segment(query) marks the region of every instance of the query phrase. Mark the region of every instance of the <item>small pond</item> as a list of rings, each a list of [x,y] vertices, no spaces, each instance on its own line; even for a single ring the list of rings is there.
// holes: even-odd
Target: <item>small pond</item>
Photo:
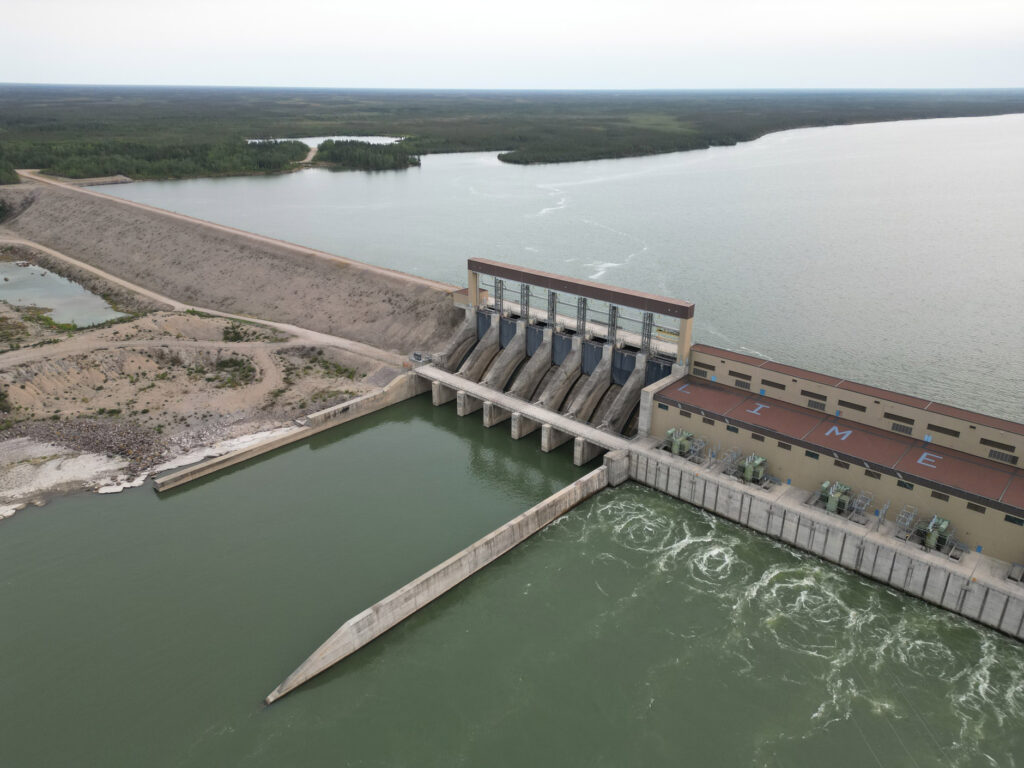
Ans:
[[[0,300],[15,306],[34,306],[50,308],[48,315],[57,323],[73,323],[79,327],[86,327],[124,316],[124,314],[114,310],[106,300],[90,292],[80,285],[35,265],[18,266],[26,262],[0,262]]]

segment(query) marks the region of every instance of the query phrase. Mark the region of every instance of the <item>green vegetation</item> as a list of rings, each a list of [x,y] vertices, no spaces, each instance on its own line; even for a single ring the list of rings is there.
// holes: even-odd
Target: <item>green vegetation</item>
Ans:
[[[0,343],[7,344],[12,348],[17,348],[21,341],[25,340],[28,335],[28,327],[23,323],[6,316],[0,316]]]
[[[402,144],[378,145],[355,141],[338,141],[328,140],[319,144],[316,161],[341,170],[355,170],[374,171],[403,169],[421,164],[418,156],[409,152]]]
[[[925,118],[1024,113],[1024,90],[894,91],[569,92],[397,91],[290,89],[92,87],[0,85],[0,135],[8,163],[18,167],[40,167],[74,177],[120,173],[139,178],[268,172],[282,169],[303,156],[303,146],[296,143],[247,145],[245,138],[386,134],[408,137],[400,146],[409,154],[467,151],[499,151],[504,161],[514,163],[556,162],[642,155],[727,145],[791,128]]]
[[[247,341],[257,335],[249,329],[235,322],[230,322],[223,330],[222,337],[225,342],[242,342]]]
[[[330,376],[355,380],[359,373],[356,369],[344,366],[327,359],[323,354],[322,350],[318,350],[317,354],[314,358],[314,362],[320,367],[325,375]]]
[[[285,337],[275,329],[268,328],[261,324],[244,320],[231,320],[223,330],[222,337],[225,342],[282,341]],[[213,317],[211,314],[205,317]]]
[[[31,306],[17,308],[23,320],[33,323],[52,330],[63,332],[72,332],[79,329],[74,323],[59,323],[53,320],[48,314],[52,309],[43,307]]]
[[[3,145],[0,143],[0,185],[9,184],[16,184],[20,182],[20,178],[17,175],[11,162],[7,159]],[[8,212],[6,205],[0,200],[0,221],[3,220]]]
[[[99,141],[74,141],[57,144],[30,143],[13,145],[19,166],[38,168],[49,174],[73,178],[125,175],[136,179],[179,178],[202,176],[257,174],[285,170],[306,155],[307,149],[304,144],[294,141],[251,143],[238,139],[219,143],[171,144],[152,144],[117,140]]]
[[[10,412],[11,408],[11,404],[6,389],[0,387],[0,411],[5,413]]]
[[[216,371],[215,377],[218,388],[236,388],[252,382],[256,379],[257,370],[253,364],[248,358],[240,357],[231,357],[217,360],[215,367]]]

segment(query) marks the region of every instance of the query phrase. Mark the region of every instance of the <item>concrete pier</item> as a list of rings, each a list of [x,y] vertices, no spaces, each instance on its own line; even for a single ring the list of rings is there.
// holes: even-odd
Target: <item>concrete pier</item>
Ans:
[[[498,558],[581,502],[608,486],[608,470],[602,466],[551,496],[343,624],[335,633],[273,691],[264,700],[270,704],[361,648],[473,574]],[[621,466],[616,466],[616,477],[622,476]]]
[[[481,401],[489,401],[512,412],[512,427],[514,435],[518,424],[520,429],[528,428],[523,424],[526,419],[538,425],[546,425],[572,436],[579,436],[606,450],[629,448],[630,442],[627,438],[569,418],[559,413],[550,411],[538,405],[520,400],[509,393],[502,393],[487,388],[480,384],[466,381],[457,375],[442,370],[430,364],[415,369],[414,374],[428,380],[463,391]],[[519,432],[520,437],[530,432]]]
[[[519,412],[513,412],[511,419],[511,438],[518,440],[534,432],[541,427],[540,423],[534,420],[528,418]]]
[[[490,401],[484,401],[483,406],[483,423],[484,427],[490,428],[511,418],[511,412],[507,409],[497,405]]]
[[[473,396],[462,390],[457,392],[456,402],[457,406],[457,415],[463,417],[481,410],[483,406],[483,400]]]
[[[578,437],[574,437],[574,452],[573,461],[575,466],[582,466],[588,463],[604,453],[604,449],[599,446],[588,442],[584,438]]]
[[[444,385],[437,381],[433,381],[431,384],[432,404],[436,407],[450,402],[456,399],[457,395],[457,390],[453,388]]]
[[[557,429],[546,423],[542,425],[541,442],[541,450],[544,452],[550,452],[574,438],[572,434]]]

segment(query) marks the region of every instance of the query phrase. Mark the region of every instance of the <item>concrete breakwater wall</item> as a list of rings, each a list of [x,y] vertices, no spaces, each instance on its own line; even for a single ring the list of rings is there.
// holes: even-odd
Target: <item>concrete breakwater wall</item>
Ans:
[[[616,464],[612,469],[602,466],[567,486],[346,622],[301,665],[266,697],[266,704],[271,703],[361,648],[510,550],[586,499],[608,486],[610,470],[614,479],[625,480],[626,455],[621,453],[605,462]]]
[[[430,390],[429,383],[409,371],[397,377],[380,390],[306,416],[306,425],[285,435],[265,441],[200,462],[155,479],[154,484],[157,491],[165,491],[198,479],[309,437],[317,433],[372,413]]]
[[[925,550],[894,537],[889,526],[876,519],[864,526],[806,504],[808,492],[788,486],[762,490],[654,449],[630,451],[629,478],[851,570],[1018,639],[1024,640],[1024,586],[1005,578],[1006,564],[978,553],[969,553],[957,562],[936,551]]]

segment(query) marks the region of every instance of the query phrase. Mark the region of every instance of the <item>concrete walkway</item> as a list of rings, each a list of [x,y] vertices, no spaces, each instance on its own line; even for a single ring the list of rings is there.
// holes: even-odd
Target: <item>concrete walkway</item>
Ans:
[[[542,424],[548,424],[555,429],[575,437],[580,437],[590,443],[608,450],[628,449],[632,443],[627,438],[601,430],[588,424],[574,420],[563,415],[477,383],[468,380],[453,373],[446,372],[432,365],[426,365],[415,369],[416,374],[432,381],[436,381],[455,391],[464,391],[469,395],[482,401],[490,402],[509,411],[520,413],[532,420]]]

